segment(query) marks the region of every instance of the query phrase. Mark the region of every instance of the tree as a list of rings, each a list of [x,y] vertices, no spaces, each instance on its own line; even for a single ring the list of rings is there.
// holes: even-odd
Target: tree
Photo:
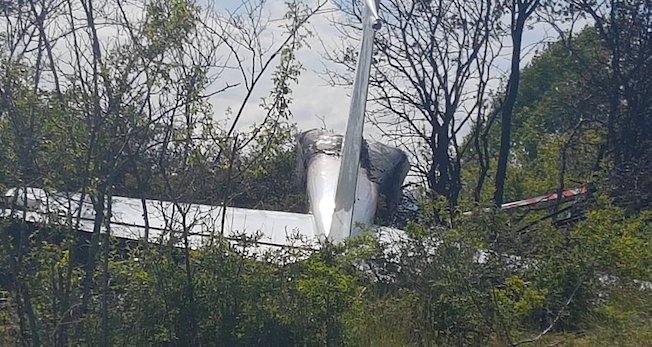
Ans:
[[[419,2],[383,1],[380,8],[384,21],[383,27],[377,36],[374,58],[374,69],[370,80],[369,119],[387,138],[393,140],[410,153],[414,170],[434,196],[440,196],[448,200],[448,209],[452,214],[458,201],[461,188],[460,172],[462,155],[466,149],[458,144],[458,138],[476,112],[482,112],[486,96],[484,92],[490,77],[489,67],[498,53],[493,46],[497,41],[496,26],[500,19],[502,8],[499,3],[490,1],[465,2],[451,1]],[[349,14],[349,22],[339,24],[347,37],[354,37],[355,33],[345,29],[352,26],[351,22],[359,18],[359,9],[340,2],[339,7]],[[356,58],[351,48],[347,47],[330,58],[351,69]],[[346,82],[346,77],[332,72],[331,77],[335,83]]]
[[[651,4],[647,1],[612,1],[601,3],[579,1],[571,3],[595,22],[596,31],[610,57],[605,65],[606,75],[604,88],[608,98],[607,121],[607,140],[602,151],[604,155],[609,155],[616,165],[629,162],[645,155],[649,139],[645,134],[651,125],[652,109],[650,98],[644,91],[650,86],[649,72],[651,68],[650,59],[652,52],[649,29],[652,24],[650,16]]]
[[[512,142],[510,174],[506,179],[504,194],[506,199],[516,200],[541,194],[560,186],[560,167],[565,165],[563,176],[569,186],[575,186],[590,180],[594,170],[595,159],[604,134],[601,123],[605,120],[599,113],[600,105],[605,99],[604,94],[594,86],[599,84],[593,77],[591,72],[599,68],[603,51],[593,29],[588,28],[572,39],[572,47],[567,46],[567,41],[559,41],[548,45],[521,71],[520,86],[511,121]],[[480,128],[470,134],[466,141],[477,141],[477,130],[484,136],[484,142],[474,146],[466,159],[467,165],[465,179],[469,188],[475,187],[474,193],[467,189],[466,193],[487,198],[491,187],[483,187],[476,177],[469,177],[480,157],[497,157],[500,144],[500,128],[475,124]],[[500,111],[500,95],[493,107],[494,112]],[[495,171],[486,168],[486,174],[493,175]],[[565,160],[563,156],[572,157],[573,161]]]
[[[196,189],[206,186],[199,179],[204,167],[213,166],[222,185],[229,185],[235,158],[257,141],[261,157],[277,144],[282,148],[287,140],[287,130],[281,132],[282,124],[289,121],[287,90],[299,71],[293,56],[305,34],[301,28],[316,11],[298,3],[290,3],[285,37],[268,52],[262,43],[265,24],[260,11],[265,2],[247,2],[238,10],[225,16],[189,1],[163,0],[136,5],[119,0],[106,2],[100,10],[97,2],[47,1],[39,3],[29,2],[16,7],[1,7],[7,23],[2,34],[2,78],[0,86],[0,127],[4,156],[16,164],[16,169],[2,171],[0,186],[36,186],[65,192],[80,191],[82,201],[90,201],[94,209],[93,233],[86,247],[78,247],[76,231],[82,219],[82,208],[68,216],[59,260],[65,263],[65,269],[43,270],[53,279],[50,285],[52,297],[37,289],[39,284],[27,266],[27,254],[41,246],[28,238],[33,231],[28,223],[20,224],[16,248],[10,241],[6,243],[8,257],[17,261],[11,265],[12,294],[18,302],[17,313],[21,320],[21,336],[25,344],[65,345],[85,335],[86,323],[98,325],[97,345],[110,345],[115,331],[110,308],[115,292],[111,284],[113,253],[110,225],[112,197],[133,183],[143,203],[146,197],[164,197],[177,206],[168,229],[173,238],[184,241],[184,315],[191,323],[195,321],[194,269],[188,245],[189,224],[185,222],[185,202],[199,200]],[[224,80],[224,88],[208,92],[207,87],[222,78],[224,70],[215,66],[239,66],[247,92],[237,116],[225,130],[213,118],[208,102],[210,96],[236,86],[240,82]],[[235,132],[239,117],[254,89],[279,54],[283,59],[276,77],[278,94],[272,94],[273,104],[267,105],[268,117],[244,136]],[[193,345],[197,338],[193,330],[181,329],[183,342]],[[44,324],[46,312],[41,309],[49,299],[55,307],[47,313],[52,324]],[[82,282],[76,282],[80,259],[84,260]],[[220,202],[227,203],[233,196],[227,188]],[[108,28],[115,31],[116,37],[107,39],[103,32]],[[247,171],[253,170],[260,160],[253,157]],[[254,57],[251,67],[242,62]],[[220,49],[232,52],[225,57]],[[144,246],[149,242],[146,231]]]
[[[507,172],[507,167],[511,143],[511,122],[512,114],[518,93],[520,78],[520,65],[522,50],[522,40],[526,22],[527,22],[539,5],[539,0],[513,0],[507,3],[510,15],[510,35],[512,43],[510,74],[506,88],[505,98],[501,105],[501,136],[500,147],[495,179],[494,204],[499,207],[503,202],[504,188]]]
[[[475,195],[476,201],[491,200],[491,186],[471,192],[476,174],[489,175],[501,143],[498,114],[509,91],[492,95],[489,81],[501,11],[496,3],[388,3],[386,28],[377,45],[371,114],[376,122],[394,121],[394,136],[407,142],[426,185],[435,191],[405,228],[405,234],[388,243],[369,232],[339,244],[321,244],[318,252],[308,247],[284,247],[263,252],[256,237],[242,237],[234,244],[221,236],[223,220],[210,225],[211,243],[194,249],[188,245],[193,227],[187,202],[300,210],[303,197],[292,185],[292,91],[302,68],[295,55],[309,33],[302,28],[316,9],[289,3],[284,37],[265,51],[263,2],[247,2],[233,11],[215,12],[190,1],[154,0],[141,6],[115,0],[104,2],[47,1],[0,4],[4,26],[0,33],[0,188],[34,186],[60,191],[39,202],[44,205],[56,197],[74,205],[73,191],[80,192],[97,212],[91,222],[81,209],[59,219],[55,212],[39,223],[28,220],[36,203],[23,207],[26,190],[3,202],[0,221],[0,344],[32,346],[103,345],[389,345],[504,345],[577,343],[596,345],[643,344],[650,340],[650,292],[640,286],[651,281],[650,234],[648,141],[630,124],[647,124],[649,76],[633,72],[650,67],[644,13],[647,3],[612,3],[616,12],[598,7],[573,7],[573,11],[595,12],[604,27],[588,27],[578,34],[566,32],[521,70],[511,120],[510,160],[514,165],[506,176],[504,198],[514,198],[593,179],[591,198],[515,211],[476,208],[456,215],[452,226],[440,227],[443,209],[455,214],[456,201]],[[126,240],[113,237],[110,222],[114,194],[168,200],[173,207],[164,211],[165,238]],[[274,86],[261,105],[265,118],[245,131],[238,130],[244,106],[269,71]],[[247,96],[230,113],[216,116],[208,103],[210,95],[241,86]],[[465,117],[476,117],[471,134],[458,146],[456,136]],[[580,207],[582,219],[561,225],[553,217]],[[83,221],[95,231],[88,236],[76,232]],[[222,66],[232,67],[238,76],[223,74]],[[115,40],[107,39],[107,27],[116,32]],[[617,26],[630,36],[615,35]],[[353,55],[341,61],[348,67]]]

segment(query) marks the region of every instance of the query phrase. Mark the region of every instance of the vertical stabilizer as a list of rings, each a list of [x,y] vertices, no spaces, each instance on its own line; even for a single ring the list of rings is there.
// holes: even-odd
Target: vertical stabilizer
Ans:
[[[367,0],[362,19],[363,23],[363,36],[358,59],[352,94],[351,103],[345,136],[343,143],[341,164],[339,172],[335,197],[335,209],[330,227],[329,238],[334,241],[339,241],[350,236],[353,218],[353,212],[355,201],[361,150],[365,108],[367,97],[375,31],[380,28],[380,20],[377,15],[377,5],[376,0]]]

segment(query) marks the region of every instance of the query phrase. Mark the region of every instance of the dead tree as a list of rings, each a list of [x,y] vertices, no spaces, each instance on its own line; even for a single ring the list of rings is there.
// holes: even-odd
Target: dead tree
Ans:
[[[500,17],[501,9],[499,3],[492,1],[431,1],[382,1],[379,7],[384,21],[383,28],[377,36],[370,92],[369,120],[386,136],[406,149],[410,154],[414,172],[435,197],[440,196],[446,199],[451,213],[457,204],[461,188],[461,157],[468,146],[460,145],[461,135],[468,130],[470,121],[482,107],[485,101],[484,95],[477,95],[476,90],[484,91],[489,79],[487,70],[496,54],[489,46],[497,41],[495,26]],[[350,68],[355,60],[352,49],[347,47],[331,59]],[[356,22],[352,19],[350,23],[340,23],[342,32],[350,37],[357,31],[349,29]],[[352,18],[359,17],[359,7],[348,7],[344,2],[340,5]],[[346,82],[342,75],[330,73],[333,84]]]

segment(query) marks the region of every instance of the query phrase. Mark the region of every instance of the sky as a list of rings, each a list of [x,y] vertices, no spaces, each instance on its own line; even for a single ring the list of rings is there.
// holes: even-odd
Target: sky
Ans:
[[[324,58],[325,47],[335,47],[339,39],[336,29],[328,21],[338,14],[332,12],[334,6],[329,2],[320,13],[314,16],[306,26],[314,34],[307,38],[308,46],[301,49],[296,53],[297,60],[303,65],[303,69],[296,84],[292,86],[292,95],[293,101],[290,107],[295,117],[293,120],[300,130],[325,127],[336,132],[343,132],[345,128],[349,105],[349,88],[330,86],[323,74],[327,68],[338,69]],[[245,109],[241,127],[245,127],[262,119],[264,112],[259,106],[262,97],[268,95],[273,86],[268,72],[262,79],[260,84],[256,88]],[[228,107],[233,108],[241,102],[246,91],[244,88],[235,88],[215,97],[212,101],[216,117],[220,117]],[[277,0],[270,0],[264,10],[266,16],[274,23],[284,15],[286,11],[285,1]],[[241,0],[228,0],[221,5],[226,10],[232,10],[240,4]],[[272,31],[276,41],[280,41],[283,34],[281,29],[271,26],[267,29]],[[269,72],[273,71],[272,67]]]
[[[296,52],[296,59],[304,65],[296,85],[292,86],[292,103],[290,107],[294,116],[292,120],[300,131],[315,128],[324,128],[343,134],[346,125],[350,101],[351,87],[333,86],[327,82],[324,74],[326,70],[337,70],[341,71],[342,67],[331,62],[324,56],[345,45],[358,46],[360,42],[353,42],[345,40],[332,23],[344,16],[330,0],[302,0],[313,9],[319,1],[328,1],[321,11],[312,17],[306,28],[314,34],[306,39],[308,44]],[[268,96],[273,87],[271,76],[278,59],[272,64],[255,88],[244,109],[243,117],[237,124],[239,130],[246,131],[252,124],[262,122],[265,112],[260,106],[262,98]],[[277,48],[285,34],[280,25],[287,10],[286,0],[266,0],[260,16],[269,21],[261,34],[266,44],[272,49]],[[247,90],[242,85],[212,96],[209,100],[213,107],[213,116],[216,121],[226,121],[229,126],[228,110],[237,110],[245,97]],[[524,38],[525,49],[524,64],[533,56],[532,44],[554,36],[551,30],[546,30],[545,26],[538,26],[531,30],[527,31]],[[243,2],[254,3],[261,0],[199,0],[200,6],[211,6],[223,17],[238,9]],[[228,70],[208,90],[218,90],[228,83],[232,84],[242,82],[242,77],[237,70]],[[98,32],[104,42],[119,41],[121,36],[129,37],[126,31],[121,33],[108,26]],[[63,61],[72,61],[71,52],[64,43],[59,43],[55,48]],[[128,8],[128,13],[135,20],[143,17],[142,4]],[[377,130],[368,125],[365,129],[365,137],[377,140],[382,140]],[[507,50],[503,59],[499,61],[497,71],[507,73],[509,64]],[[78,20],[83,21],[81,13]],[[231,60],[232,67],[235,62]]]
[[[294,115],[294,121],[300,130],[324,127],[337,133],[344,133],[350,100],[350,87],[331,86],[325,81],[323,73],[327,69],[341,69],[325,58],[326,51],[342,45],[342,39],[331,21],[341,15],[330,1],[321,12],[313,17],[308,27],[315,35],[308,38],[309,47],[304,48],[297,52],[297,58],[304,66],[297,85],[293,87],[293,102],[290,107]],[[543,25],[537,25],[525,33],[524,40],[523,67],[527,64],[535,54],[536,49],[540,47],[540,43],[553,41],[556,36],[553,30]],[[244,117],[241,122],[239,128],[244,129],[250,124],[261,120],[264,113],[259,106],[261,98],[268,94],[272,85],[267,75],[254,92],[245,109]],[[212,101],[216,118],[224,115],[225,110],[239,104],[245,92],[244,88],[234,88],[223,94],[216,96]],[[285,0],[269,0],[264,10],[265,15],[274,22],[282,17],[286,10]],[[505,74],[509,73],[509,44],[506,45],[505,55],[496,62],[497,72]],[[218,10],[233,11],[243,0],[222,0],[218,5]],[[380,133],[368,124],[365,130],[365,137],[380,140]],[[280,29],[269,27],[276,38],[281,36]],[[358,42],[348,42],[357,47]],[[315,1],[307,0],[308,3],[314,5]]]

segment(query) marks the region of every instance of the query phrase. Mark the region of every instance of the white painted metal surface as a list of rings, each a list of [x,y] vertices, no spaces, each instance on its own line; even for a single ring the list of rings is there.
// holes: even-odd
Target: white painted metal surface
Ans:
[[[247,209],[193,204],[174,204],[170,202],[155,200],[146,200],[149,241],[160,242],[180,237],[183,231],[187,229],[192,247],[197,247],[209,241],[211,235],[219,235],[221,230],[222,212],[226,213],[224,220],[224,236],[236,239],[242,236],[258,237],[259,243],[279,246],[296,245],[308,246],[317,242],[313,215],[284,212]],[[49,193],[39,188],[27,188],[27,204],[24,200],[24,189],[14,189],[7,190],[5,197],[7,207],[16,206],[20,209],[6,208],[0,211],[0,216],[8,216],[12,214],[16,217],[21,217],[24,213],[28,222],[56,223],[76,226],[76,218],[81,205],[81,216],[77,230],[92,233],[95,214],[92,204],[87,200],[80,204],[80,194]],[[140,199],[121,197],[113,197],[110,231],[113,236],[136,240],[144,238],[146,229],[145,216]],[[104,227],[101,232],[107,232]]]
[[[323,154],[317,154],[311,161],[308,167],[307,178],[307,191],[310,201],[311,209],[316,225],[316,232],[323,237],[327,237],[332,240],[341,240],[348,236],[340,234],[336,235],[324,233],[332,232],[331,225],[335,204],[335,198],[337,183],[336,178],[340,170],[341,160],[339,156]],[[358,174],[355,202],[356,206],[352,217],[354,224],[352,235],[359,234],[359,229],[356,224],[372,225],[378,200],[378,186],[369,180],[366,169],[359,169]]]
[[[373,41],[376,30],[380,28],[380,20],[377,14],[377,2],[373,0],[367,0],[362,18],[363,30],[363,36],[358,59],[347,126],[342,151],[342,164],[339,171],[337,187],[335,197],[335,210],[333,214],[329,237],[335,241],[340,241],[351,235],[351,229],[354,223],[353,219],[355,206],[355,200],[362,141],[365,108],[367,97],[373,50]]]

